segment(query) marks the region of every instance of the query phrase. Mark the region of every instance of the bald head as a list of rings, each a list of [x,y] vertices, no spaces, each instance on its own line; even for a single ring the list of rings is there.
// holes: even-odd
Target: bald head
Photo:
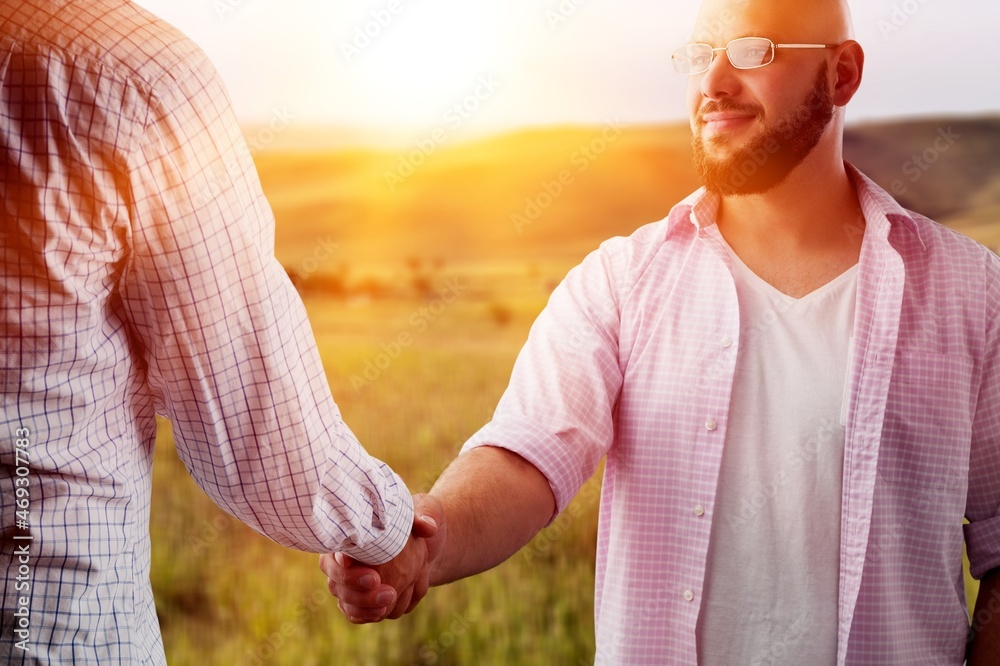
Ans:
[[[777,43],[785,42],[800,43],[839,43],[853,38],[853,27],[847,0],[811,0],[807,4],[797,0],[703,0],[691,41],[721,46],[738,37],[755,36],[767,37]]]

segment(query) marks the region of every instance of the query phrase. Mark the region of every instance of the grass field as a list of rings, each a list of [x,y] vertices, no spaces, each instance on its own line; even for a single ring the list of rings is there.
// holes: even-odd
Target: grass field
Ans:
[[[163,422],[157,451],[153,519],[153,582],[170,664],[330,664],[369,665],[452,664],[572,664],[593,654],[593,543],[596,536],[597,481],[593,481],[576,501],[584,511],[578,519],[564,519],[503,566],[480,577],[432,591],[419,610],[398,622],[358,628],[344,621],[328,593],[315,556],[281,549],[220,512],[194,485],[172,449],[168,423]],[[487,421],[507,381],[512,361],[543,298],[512,304],[510,321],[501,327],[483,303],[456,301],[430,326],[372,383],[355,389],[349,380],[389,341],[410,327],[409,317],[419,303],[332,304],[321,298],[307,299],[327,373],[346,420],[371,453],[387,461],[405,477],[414,491],[427,490],[464,440]]]
[[[278,256],[299,281],[334,394],[346,420],[367,449],[401,473],[414,492],[427,490],[466,439],[487,422],[506,384],[515,356],[555,282],[601,240],[662,217],[695,183],[686,163],[689,158],[684,129],[637,128],[614,136],[591,161],[576,159],[603,134],[603,128],[578,128],[552,132],[530,132],[442,151],[393,192],[387,186],[384,173],[398,163],[399,155],[382,152],[269,153],[256,156],[261,177],[277,219]],[[593,663],[593,574],[599,480],[593,479],[577,499],[577,508],[508,562],[481,576],[432,591],[418,611],[397,622],[356,628],[341,618],[313,555],[285,551],[222,514],[196,487],[174,453],[168,423],[163,422],[157,446],[152,524],[154,589],[169,662],[178,665],[331,664],[353,666],[491,664],[524,666]],[[994,120],[958,125],[965,139],[944,156],[925,189],[908,182],[910,205],[933,209],[984,242],[1000,247],[1000,233],[993,212],[1000,210],[1000,123]],[[936,134],[936,122],[899,128],[861,128],[849,142],[856,161],[868,158],[887,186],[899,174],[909,152],[923,150]],[[450,277],[463,285],[459,299],[429,316],[418,313]],[[405,332],[408,341],[388,366],[365,375],[367,365]],[[565,170],[573,180],[549,202],[540,195]],[[960,197],[940,183],[946,177],[955,181],[974,171]],[[527,226],[518,227],[515,216],[528,214],[532,202],[543,205]]]

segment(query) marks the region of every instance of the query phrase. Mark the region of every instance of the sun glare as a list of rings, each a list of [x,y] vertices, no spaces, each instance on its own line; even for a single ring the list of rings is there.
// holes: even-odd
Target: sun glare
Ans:
[[[484,94],[481,79],[495,76],[499,49],[494,13],[496,9],[476,3],[451,1],[416,5],[401,1],[387,3],[380,9],[366,11],[337,47],[339,61],[368,108],[377,109],[381,120],[404,126],[423,126],[441,120],[448,110],[472,96]]]

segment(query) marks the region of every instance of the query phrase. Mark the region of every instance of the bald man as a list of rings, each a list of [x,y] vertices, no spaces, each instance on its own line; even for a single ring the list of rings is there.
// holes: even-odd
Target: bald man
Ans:
[[[704,3],[693,39],[672,55],[677,72],[690,78],[687,93],[696,165],[705,186],[677,205],[666,219],[605,243],[566,277],[535,324],[492,421],[470,440],[430,493],[443,504],[448,533],[440,552],[388,570],[360,566],[341,556],[320,559],[343,612],[355,622],[375,621],[410,610],[413,598],[378,601],[419,574],[440,585],[501,563],[556,517],[606,457],[597,543],[595,664],[963,664],[968,649],[971,664],[1000,664],[1000,261],[988,250],[901,206],[842,157],[844,110],[861,84],[864,60],[844,2],[712,0]],[[983,580],[972,631],[965,608],[961,563],[963,541],[975,575]]]

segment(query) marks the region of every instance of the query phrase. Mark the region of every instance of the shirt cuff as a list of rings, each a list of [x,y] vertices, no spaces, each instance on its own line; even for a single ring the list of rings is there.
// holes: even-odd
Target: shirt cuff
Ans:
[[[469,439],[462,448],[462,454],[482,446],[492,446],[516,453],[533,465],[547,478],[556,502],[556,509],[549,524],[566,508],[586,481],[592,476],[603,454],[597,454],[584,450],[581,456],[581,446],[576,446],[528,421],[508,418],[490,422]]]
[[[387,489],[380,512],[377,506],[373,507],[375,514],[372,527],[373,537],[360,544],[344,548],[340,551],[361,563],[371,565],[380,565],[388,562],[400,554],[406,545],[412,530],[414,518],[414,508],[411,495],[402,479],[382,463],[383,471],[387,473]]]
[[[1000,566],[1000,515],[989,519],[981,520],[964,526],[967,552],[970,563],[970,573],[976,580],[981,579],[984,575]]]

